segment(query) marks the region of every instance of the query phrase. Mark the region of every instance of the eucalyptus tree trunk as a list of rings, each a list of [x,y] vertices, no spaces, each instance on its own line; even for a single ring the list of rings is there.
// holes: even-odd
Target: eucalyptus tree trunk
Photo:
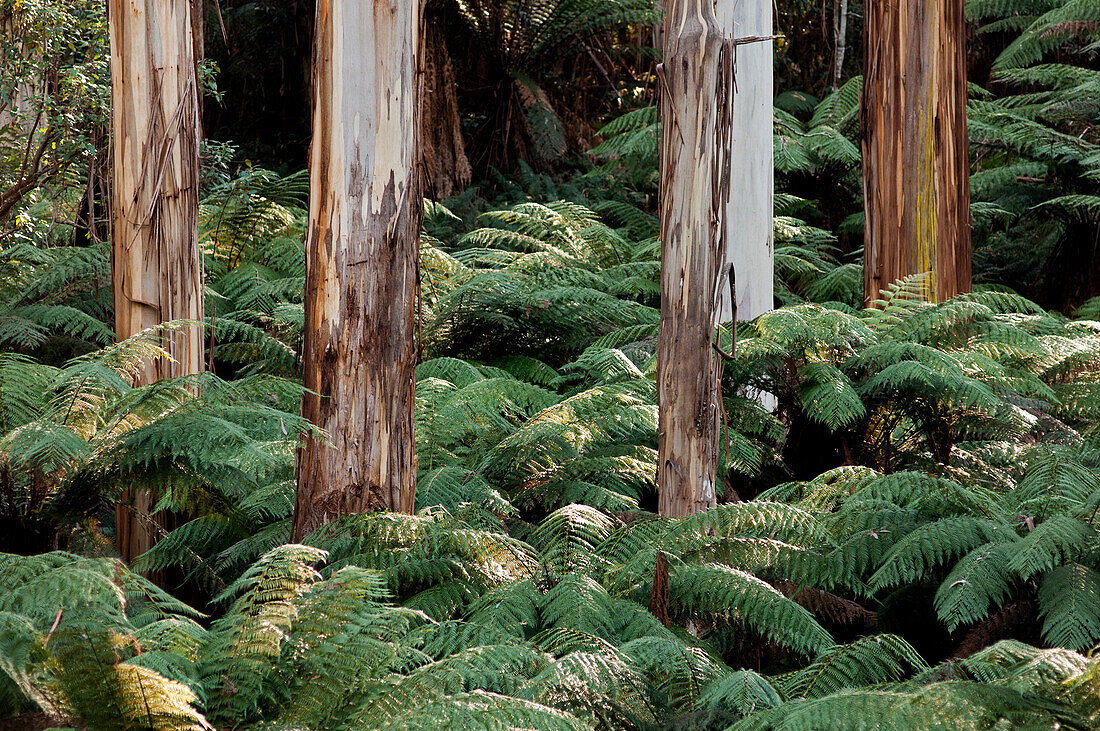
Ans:
[[[971,290],[966,71],[964,0],[897,0],[865,4],[865,76],[862,106],[862,140],[865,205],[865,294],[868,304],[878,298],[880,290],[896,280],[915,274],[928,273],[921,296],[934,303]]]
[[[149,0],[145,2],[109,1],[113,171],[111,200],[112,278],[116,333],[119,340],[164,322],[185,319],[200,322],[203,317],[202,260],[197,238],[200,120],[192,3],[188,0]],[[166,516],[148,516],[155,497],[143,492],[125,496],[116,511],[116,539],[122,558],[128,561],[151,547]],[[170,356],[147,363],[137,379],[137,385],[203,371],[203,341],[201,324],[167,334],[164,345]]]
[[[661,316],[657,366],[659,425],[658,485],[660,514],[670,516],[688,515],[715,506],[717,501],[716,481],[719,455],[720,367],[714,354],[714,334],[720,311],[720,288],[727,286],[723,221],[729,200],[729,159],[732,95],[732,50],[715,16],[713,0],[668,0],[666,7],[660,105],[662,132],[660,147],[660,212],[662,245]]]
[[[422,210],[417,168],[419,119],[417,59],[421,26],[420,0],[329,0],[318,4],[315,27],[313,137],[310,155],[310,207],[306,251],[304,383],[303,415],[328,435],[328,440],[307,438],[298,453],[298,487],[293,534],[299,539],[340,515],[383,509],[413,511],[416,468],[413,425],[416,354],[414,345],[418,244]]]
[[[834,41],[834,61],[831,87],[834,91],[839,88],[843,74],[843,67],[846,55],[847,26],[848,18],[848,0],[834,0],[834,15],[833,19]]]
[[[4,158],[3,177],[0,183],[0,227],[4,227],[23,201],[50,178],[59,175],[63,166],[52,153],[60,139],[60,128],[49,124],[50,98],[57,95],[56,73],[52,73],[46,52],[41,48],[41,31],[35,28],[33,14],[28,12],[18,3],[5,3],[0,12],[0,158]]]
[[[733,100],[729,185],[730,189],[724,222],[726,242],[725,265],[720,275],[733,276],[729,286],[721,287],[721,322],[752,320],[774,308],[774,169],[773,142],[773,45],[770,39],[773,27],[773,0],[717,0],[716,17],[726,37],[734,40],[733,64],[736,81]]]
[[[9,61],[0,68],[8,74],[7,79],[0,75],[0,141],[6,136],[16,141],[24,132],[21,128],[31,110],[36,86],[41,82],[39,78],[26,78],[19,67],[23,64]],[[13,7],[6,12],[0,11],[0,44],[13,46],[11,54],[13,59],[26,60],[32,53],[23,40],[31,33],[24,15],[17,8]]]

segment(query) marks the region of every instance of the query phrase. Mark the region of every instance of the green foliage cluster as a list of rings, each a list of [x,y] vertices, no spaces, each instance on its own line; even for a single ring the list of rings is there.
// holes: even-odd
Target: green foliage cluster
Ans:
[[[65,221],[69,233],[78,200],[59,192],[83,183],[92,188],[92,181],[86,177],[88,165],[97,155],[109,108],[109,49],[104,5],[88,0],[3,0],[0,4],[0,140],[0,232],[10,231],[14,220],[26,207],[37,208],[37,216],[56,208],[52,222]]]
[[[614,97],[609,76],[631,52],[653,58],[653,48],[622,43],[605,44],[631,26],[646,27],[660,22],[660,8],[649,0],[452,0],[439,4],[440,18],[450,13],[463,34],[465,72],[477,79],[476,88],[465,92],[478,109],[466,123],[473,128],[471,138],[475,166],[491,165],[511,168],[518,159],[542,166],[559,165],[586,149],[588,121],[580,118],[576,110],[587,101],[599,109]],[[597,87],[589,100],[585,87]]]

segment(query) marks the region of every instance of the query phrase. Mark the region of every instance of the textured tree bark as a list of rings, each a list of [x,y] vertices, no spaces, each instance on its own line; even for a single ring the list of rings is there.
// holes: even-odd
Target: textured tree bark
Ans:
[[[861,113],[865,209],[865,295],[868,303],[878,298],[881,289],[898,279],[915,274],[930,272],[922,296],[929,301],[942,301],[971,289],[969,199],[964,0],[892,0],[865,5],[865,79]]]
[[[322,0],[317,6],[314,60],[314,133],[310,156],[311,185],[305,306],[304,384],[312,392],[303,397],[302,414],[329,436],[330,443],[310,437],[299,450],[294,535],[299,539],[340,515],[383,509],[412,512],[417,463],[413,435],[418,241],[422,210],[417,170],[419,127],[417,56],[420,42],[421,5],[420,1],[371,0]]]
[[[720,288],[729,288],[723,267],[725,252],[723,220],[729,200],[729,158],[732,98],[732,51],[715,17],[713,0],[669,0],[666,7],[660,112],[663,121],[660,151],[660,211],[662,246],[661,325],[658,346],[659,461],[657,477],[660,514],[668,516],[688,515],[717,505],[716,478],[718,464],[720,366],[714,355],[714,329],[719,316]]]
[[[197,238],[200,120],[192,8],[190,0],[109,1],[110,24],[113,164],[111,209],[112,272],[116,335],[120,340],[170,320],[203,320],[202,260]],[[171,357],[149,362],[137,379],[139,384],[203,371],[203,338],[200,324],[167,335],[165,347]],[[156,522],[163,524],[167,516],[148,517],[154,496],[141,492],[132,496],[132,510],[124,502],[116,510],[116,539],[122,558],[128,561],[151,547],[156,539]]]
[[[421,57],[421,162],[425,176],[424,196],[437,200],[445,198],[465,188],[471,181],[472,173],[460,127],[460,117],[456,92],[457,83],[447,44],[442,11],[429,9],[424,24],[424,33]]]
[[[725,265],[721,274],[727,276],[731,266],[735,274],[736,310],[731,300],[731,287],[720,287],[721,322],[731,322],[735,313],[738,320],[751,320],[774,309],[774,263],[773,44],[768,40],[735,45],[733,53],[736,81],[733,99],[729,202],[724,219],[726,243]],[[719,0],[716,4],[716,17],[727,39],[770,38],[773,27],[773,0]]]

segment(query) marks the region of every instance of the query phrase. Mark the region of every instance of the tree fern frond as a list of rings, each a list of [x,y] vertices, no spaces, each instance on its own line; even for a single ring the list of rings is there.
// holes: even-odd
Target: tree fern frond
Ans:
[[[882,564],[869,580],[870,587],[875,590],[892,587],[925,579],[934,568],[966,553],[989,541],[1001,540],[1015,535],[1010,526],[996,521],[968,516],[957,516],[943,519],[922,525],[897,542],[883,560]]]
[[[1039,586],[1040,612],[1044,619],[1043,628],[1044,639],[1052,644],[1083,651],[1092,647],[1100,640],[1100,574],[1088,566],[1072,563],[1054,569],[1045,575]]]
[[[1013,555],[1013,544],[1007,541],[986,543],[967,554],[954,567],[936,593],[935,606],[938,615],[951,633],[960,625],[971,624],[985,619],[991,611],[1002,606],[1012,591],[1012,573],[1008,564]]]
[[[826,696],[846,689],[899,681],[909,675],[925,670],[928,666],[913,647],[899,636],[886,634],[865,637],[847,645],[838,645],[821,652],[807,668],[782,676],[778,685],[788,698],[808,698]]]
[[[831,637],[806,610],[783,595],[767,583],[749,574],[729,567],[713,565],[688,565],[676,567],[670,585],[670,598],[676,606],[686,611],[704,612],[739,619],[769,639],[805,654],[815,653],[833,644]]]

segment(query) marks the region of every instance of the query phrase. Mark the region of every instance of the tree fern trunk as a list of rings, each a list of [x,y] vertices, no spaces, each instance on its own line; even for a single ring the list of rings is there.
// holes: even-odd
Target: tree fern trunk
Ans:
[[[865,80],[862,105],[865,212],[865,295],[868,302],[878,298],[880,290],[897,279],[930,271],[923,295],[928,301],[941,301],[970,290],[971,278],[965,49],[966,37],[962,0],[894,0],[865,5]]]
[[[663,122],[660,152],[660,211],[662,244],[661,325],[658,347],[659,456],[657,476],[660,514],[676,516],[694,513],[715,506],[719,435],[719,367],[713,350],[714,330],[718,318],[720,287],[729,286],[722,270],[725,258],[722,224],[729,198],[729,142],[732,83],[729,48],[714,13],[713,0],[671,0],[667,3],[664,32],[665,46],[660,111]]]
[[[425,176],[425,196],[440,200],[464,189],[471,181],[472,173],[460,127],[460,114],[457,97],[457,83],[446,40],[446,30],[444,26],[444,14],[441,8],[429,5],[428,16],[424,23],[424,35],[421,56],[421,158]]]
[[[109,0],[112,108],[112,275],[116,334],[120,340],[170,320],[203,320],[202,260],[197,238],[200,120],[192,3],[188,0],[151,0],[137,3]],[[125,497],[116,511],[116,539],[122,557],[127,561],[148,549],[156,540],[156,521],[164,522],[166,516],[148,517],[154,497],[142,492]],[[167,335],[165,346],[171,357],[148,363],[138,379],[138,384],[203,371],[203,342],[201,326],[197,325]]]
[[[414,502],[416,459],[413,436],[418,237],[422,211],[417,166],[418,124],[418,88],[417,61],[422,3],[384,0],[327,0],[318,4],[315,30],[313,139],[310,155],[310,200],[305,307],[304,383],[311,392],[303,398],[303,415],[328,435],[331,442],[308,438],[298,454],[298,488],[294,532],[299,539],[339,515],[385,509],[411,512]]]

